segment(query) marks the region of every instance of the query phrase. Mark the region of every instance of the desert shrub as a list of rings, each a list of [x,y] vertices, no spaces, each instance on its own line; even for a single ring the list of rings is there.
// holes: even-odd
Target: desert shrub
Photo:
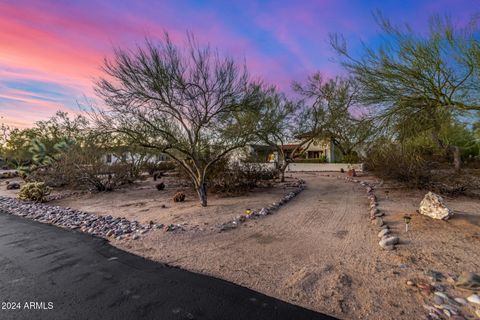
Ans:
[[[76,181],[71,183],[76,185],[80,188],[86,188],[97,191],[112,191],[120,186],[133,183],[133,178],[131,176],[128,164],[120,164],[104,165],[100,164],[92,165],[87,165],[77,166],[74,178]]]
[[[185,193],[181,192],[178,192],[174,195],[173,200],[175,202],[181,202],[185,201]]]
[[[28,200],[38,202],[44,202],[51,191],[51,188],[46,185],[45,183],[41,182],[29,182],[22,187],[18,195],[18,198],[22,200]]]
[[[38,169],[28,175],[28,181],[40,181],[45,182],[48,186],[55,187],[67,186],[74,189],[86,189],[96,191],[111,191],[120,186],[131,183],[135,180],[134,172],[137,172],[131,168],[132,164],[128,163],[120,162],[112,164],[106,164],[103,158],[104,152],[101,148],[94,146],[83,146],[75,145],[59,159],[51,164]]]
[[[210,169],[209,179],[206,181],[208,190],[213,193],[222,194],[235,195],[242,194],[254,188],[262,181],[267,181],[278,178],[278,169],[271,167],[266,167],[264,163],[238,162],[231,162],[227,159],[222,159],[214,164]],[[180,179],[188,182],[190,181],[184,169],[178,165],[177,170]]]
[[[368,152],[364,163],[366,169],[372,171],[379,177],[392,179],[417,187],[425,187],[429,182],[431,178],[429,167],[429,163],[419,149],[414,146],[403,146],[390,142],[380,141],[370,148]]]
[[[143,169],[145,171],[149,173],[149,175],[153,176],[156,172],[165,172],[172,171],[176,169],[176,164],[172,161],[162,161],[158,162],[148,162],[144,164]]]
[[[346,163],[359,163],[360,161],[358,154],[356,152],[352,152],[352,153],[346,155],[342,157],[341,162]]]
[[[164,190],[165,189],[165,185],[162,181],[162,183],[156,184],[156,189],[160,191]]]
[[[257,186],[260,181],[265,181],[275,179],[278,175],[278,171],[274,168],[269,168],[259,163],[248,163],[237,162],[233,163],[221,163],[215,167],[216,170],[207,182],[209,189],[213,192],[217,193],[240,194],[252,189]]]

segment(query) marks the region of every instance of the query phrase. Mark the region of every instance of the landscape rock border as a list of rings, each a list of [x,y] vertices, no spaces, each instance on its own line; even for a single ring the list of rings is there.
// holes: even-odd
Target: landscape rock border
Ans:
[[[249,220],[254,219],[272,214],[276,211],[283,205],[289,202],[301,192],[305,189],[306,185],[305,180],[298,178],[293,178],[297,180],[296,181],[285,186],[294,187],[293,191],[286,194],[277,202],[275,202],[268,206],[257,210],[251,210],[250,214],[241,215],[237,216],[231,221],[224,223],[219,226],[219,232],[230,230],[236,228],[243,223]]]
[[[137,221],[130,221],[124,218],[115,218],[111,216],[102,216],[73,209],[27,201],[23,201],[8,197],[0,197],[0,210],[9,214],[23,217],[43,223],[50,224],[72,230],[76,230],[100,237],[109,238],[114,238],[118,240],[127,239],[137,240],[142,235],[153,229],[158,229],[163,228],[163,224],[157,224],[153,223],[145,224],[141,224]]]
[[[385,212],[384,212],[378,208],[378,199],[374,192],[376,184],[371,184],[366,181],[359,180],[352,177],[346,176],[344,181],[350,182],[357,183],[364,187],[366,192],[367,198],[369,202],[369,218],[371,223],[380,229],[378,236],[380,239],[379,244],[382,249],[389,251],[396,249],[396,245],[400,243],[400,237],[393,235],[391,230],[389,226],[382,217],[385,216]]]

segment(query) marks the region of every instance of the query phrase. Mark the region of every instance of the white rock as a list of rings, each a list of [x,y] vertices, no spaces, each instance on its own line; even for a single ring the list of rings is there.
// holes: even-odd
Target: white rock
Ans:
[[[379,232],[378,236],[379,238],[383,238],[386,235],[390,233],[390,230],[388,229],[383,229]]]
[[[449,297],[445,294],[442,292],[437,291],[433,293],[438,296],[447,301],[449,300]]]
[[[472,302],[470,303],[480,304],[480,296],[479,296],[475,294],[472,295],[468,297],[467,296],[467,301]]]
[[[445,204],[442,197],[432,192],[428,192],[423,199],[420,204],[419,213],[428,216],[435,219],[447,220],[453,216],[453,211],[448,208]]]
[[[265,216],[265,215],[269,214],[269,210],[266,208],[262,208],[259,213],[259,215]]]
[[[395,236],[389,236],[391,237],[387,237],[381,240],[379,243],[380,246],[385,247],[390,245],[394,245],[399,243],[399,238]]]
[[[465,299],[461,298],[455,298],[454,300],[458,303],[462,305],[468,304],[467,303],[467,301]]]

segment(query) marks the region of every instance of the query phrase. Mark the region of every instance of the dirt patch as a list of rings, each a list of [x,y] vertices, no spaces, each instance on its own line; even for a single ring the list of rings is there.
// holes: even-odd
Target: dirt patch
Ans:
[[[292,189],[287,185],[294,180],[289,179],[284,183],[275,183],[267,187],[259,187],[244,195],[227,197],[217,194],[209,194],[209,205],[205,208],[200,207],[196,193],[192,190],[179,183],[177,177],[165,177],[161,179],[166,185],[165,190],[159,191],[154,187],[158,182],[150,180],[137,182],[132,186],[109,192],[85,194],[49,202],[49,204],[72,208],[87,212],[91,212],[102,215],[111,215],[115,217],[124,217],[131,221],[135,220],[141,223],[162,223],[166,225],[172,224],[198,228],[200,231],[213,230],[213,226],[231,220],[238,215],[244,214],[246,209],[258,209],[277,201]],[[174,203],[173,198],[174,194],[179,191],[186,193],[186,201]]]
[[[148,233],[138,241],[112,241],[116,246],[157,261],[225,279],[275,297],[344,319],[418,319],[427,314],[422,305],[430,303],[431,294],[417,286],[407,286],[407,279],[419,284],[428,280],[428,271],[441,272],[445,278],[441,284],[445,291],[465,298],[465,293],[454,291],[448,275],[457,275],[465,271],[480,272],[480,202],[470,198],[446,198],[447,205],[455,211],[455,216],[447,222],[434,220],[414,213],[426,191],[406,190],[386,183],[376,188],[380,210],[386,213],[384,219],[402,241],[395,251],[383,251],[378,244],[377,228],[369,223],[368,201],[363,187],[356,183],[347,182],[332,175],[310,174],[296,174],[307,182],[305,190],[272,215],[256,220],[249,220],[236,229],[220,233],[210,227],[243,213],[246,208],[258,208],[275,201],[286,193],[285,186],[279,185],[272,189],[261,188],[244,196],[232,198],[210,198],[210,207],[200,208],[193,192],[187,194],[186,203],[173,204],[172,196],[180,187],[171,183],[162,193],[156,190],[153,182],[144,182],[131,189],[99,194],[84,195],[73,198],[56,201],[55,204],[103,214],[122,215],[132,220],[199,225],[197,229],[175,233],[158,230]],[[409,232],[405,234],[403,217],[406,212],[413,215]],[[375,181],[374,177],[361,177],[362,180]]]
[[[399,234],[403,242],[396,251],[386,252],[378,246],[377,228],[368,223],[368,201],[362,186],[331,177],[325,177],[319,174],[297,174],[307,181],[307,187],[301,194],[273,215],[257,221],[250,221],[240,228],[223,233],[188,233],[170,234],[163,232],[154,232],[140,242],[120,242],[115,244],[125,249],[152,259],[198,272],[205,273],[240,284],[269,295],[344,319],[416,319],[426,314],[422,306],[427,299],[414,288],[407,286],[406,281],[414,277],[424,277],[423,269],[437,269],[459,274],[464,271],[477,270],[480,254],[470,239],[480,232],[479,226],[475,224],[479,210],[475,200],[464,198],[446,202],[461,213],[448,222],[434,221],[416,216],[412,222],[412,230],[405,236],[403,232],[403,215],[406,210],[415,212],[424,192],[390,191],[389,202],[379,199],[380,208],[387,211],[386,219]],[[440,253],[444,257],[438,257],[438,248],[444,246]],[[464,235],[459,235],[459,228],[463,230]]]

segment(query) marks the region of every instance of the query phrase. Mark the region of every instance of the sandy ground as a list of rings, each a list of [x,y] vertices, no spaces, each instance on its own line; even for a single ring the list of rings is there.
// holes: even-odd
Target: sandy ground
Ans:
[[[387,183],[376,189],[380,209],[386,212],[385,220],[402,241],[396,251],[384,251],[378,246],[377,228],[368,222],[368,203],[364,188],[357,184],[318,174],[296,174],[307,181],[307,189],[272,215],[245,223],[237,229],[220,233],[211,229],[208,225],[224,222],[234,216],[242,213],[245,207],[255,208],[277,200],[285,191],[282,186],[255,190],[247,196],[228,198],[211,197],[209,208],[200,208],[193,194],[187,194],[188,201],[182,204],[171,203],[171,196],[178,188],[174,186],[162,193],[152,188],[152,181],[138,185],[132,190],[120,190],[110,193],[84,195],[56,201],[52,204],[144,221],[152,221],[164,223],[189,223],[206,227],[182,232],[166,232],[157,229],[138,241],[111,241],[118,247],[160,262],[225,279],[286,301],[345,319],[423,319],[426,314],[422,304],[431,304],[432,296],[413,286],[407,286],[406,281],[411,280],[417,283],[430,282],[424,272],[430,270],[441,272],[447,277],[436,284],[453,297],[467,297],[469,292],[454,291],[448,275],[454,277],[465,271],[480,272],[480,200],[467,198],[445,199],[456,214],[449,222],[439,221],[418,215],[415,211],[425,192],[400,189]],[[403,219],[405,213],[413,214],[410,232],[405,233]],[[388,200],[385,195],[385,190],[389,190]],[[160,208],[163,203],[168,208]]]
[[[287,179],[285,183],[276,183],[269,187],[259,187],[244,195],[227,197],[215,194],[209,194],[209,204],[206,208],[199,205],[198,196],[193,190],[178,183],[178,177],[165,177],[161,179],[166,185],[166,189],[161,191],[156,190],[154,181],[150,178],[146,181],[137,182],[133,187],[119,189],[112,192],[90,193],[49,202],[50,204],[73,208],[88,212],[93,212],[98,214],[124,217],[130,220],[136,220],[142,223],[150,222],[167,224],[180,224],[190,228],[211,229],[214,225],[223,223],[232,220],[236,215],[244,214],[246,209],[259,209],[271,203],[276,201],[291,189],[288,185],[293,179]],[[186,195],[186,202],[175,203],[172,198],[177,191],[183,191]]]
[[[414,212],[425,192],[391,191],[389,200],[380,199],[380,208],[387,210],[386,219],[400,236],[403,242],[395,252],[382,251],[378,245],[377,228],[368,223],[367,201],[363,187],[330,177],[323,177],[313,174],[300,174],[307,182],[307,189],[275,214],[246,224],[237,229],[222,233],[205,232],[167,233],[158,230],[139,242],[114,242],[117,246],[152,259],[190,270],[205,273],[237,283],[284,300],[345,319],[422,319],[426,313],[421,305],[431,297],[425,297],[414,287],[406,286],[406,280],[425,278],[422,271],[433,270],[458,274],[464,271],[480,271],[479,206],[478,201],[462,199],[449,202],[452,208],[460,212],[449,222],[433,221],[425,217],[415,216],[412,223],[412,230],[407,234],[402,234],[404,225],[400,220],[405,212]]]

